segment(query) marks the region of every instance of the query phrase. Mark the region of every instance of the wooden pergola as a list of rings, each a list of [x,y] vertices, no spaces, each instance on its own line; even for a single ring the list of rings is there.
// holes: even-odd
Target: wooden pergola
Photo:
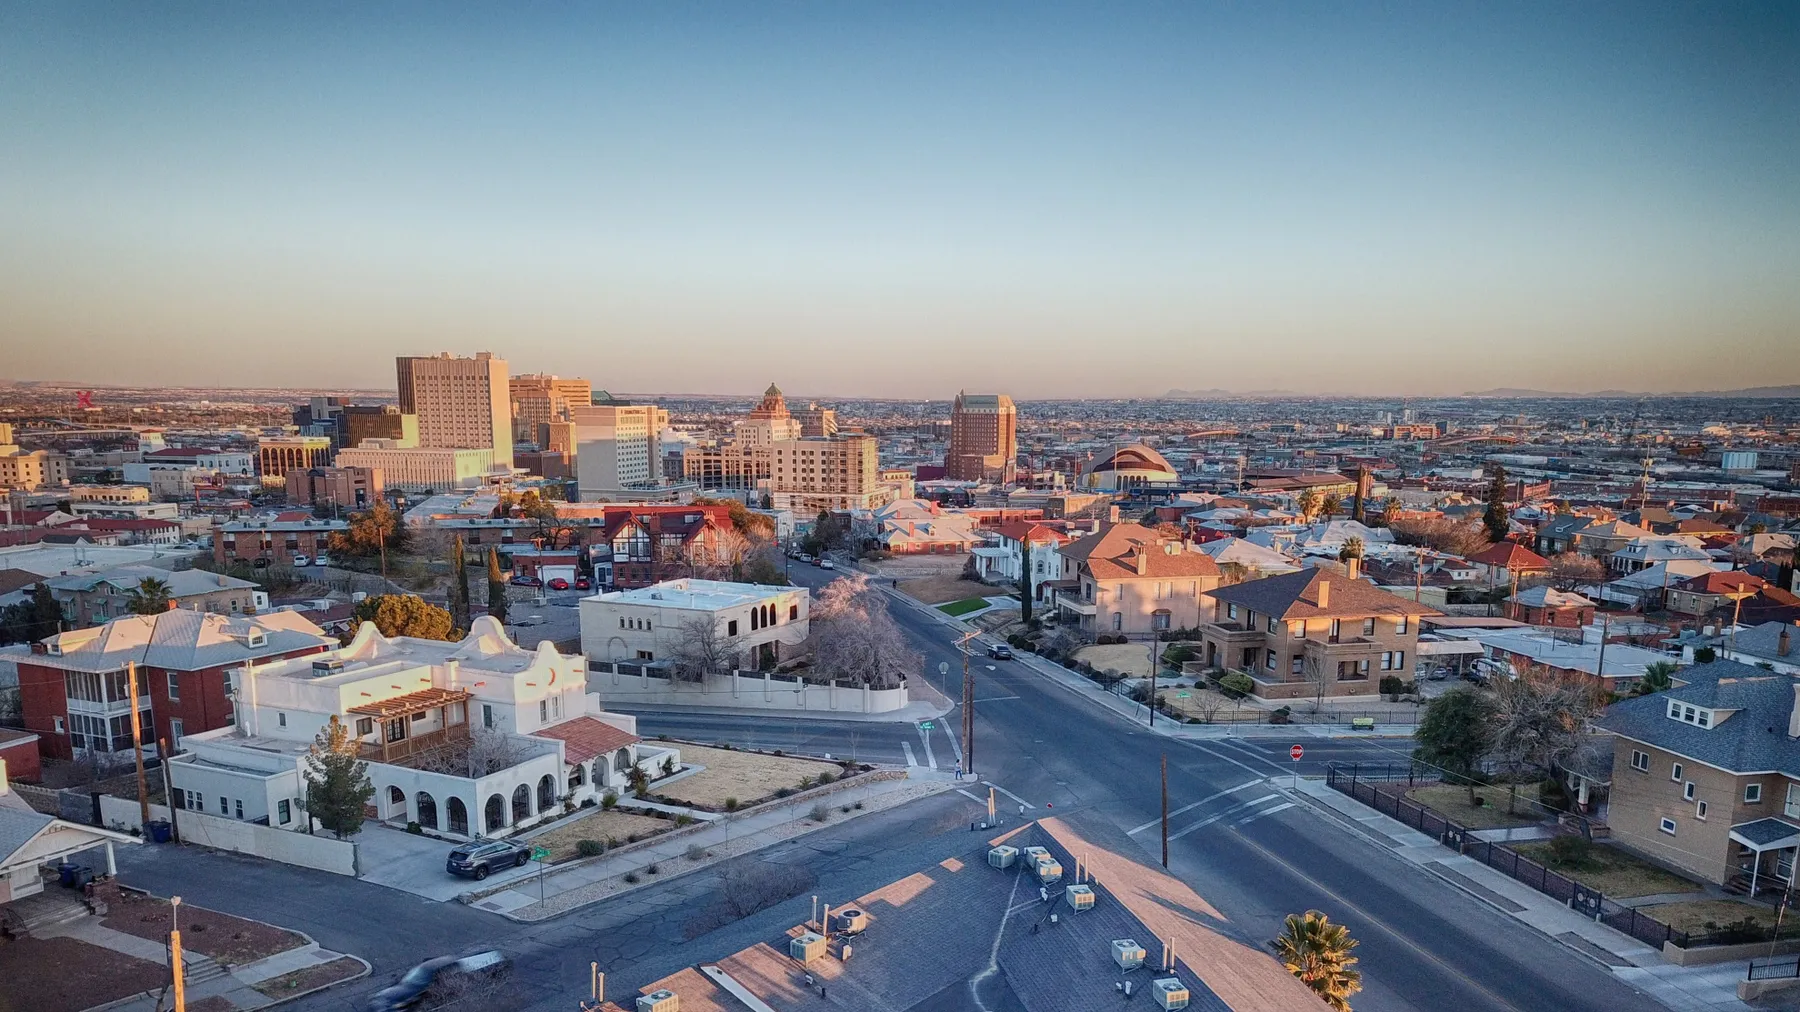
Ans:
[[[351,715],[373,718],[379,727],[377,744],[364,746],[365,754],[384,762],[409,756],[445,744],[454,736],[465,736],[468,732],[466,703],[473,695],[465,690],[432,687],[349,708]],[[441,729],[419,736],[411,734],[412,717],[435,710],[440,710]],[[452,708],[462,704],[461,719],[451,721]],[[392,732],[396,724],[399,733]]]

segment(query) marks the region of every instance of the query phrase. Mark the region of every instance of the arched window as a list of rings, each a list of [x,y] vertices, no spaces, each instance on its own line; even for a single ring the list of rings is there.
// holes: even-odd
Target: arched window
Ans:
[[[458,835],[468,835],[468,818],[466,808],[461,798],[453,796],[448,801],[446,808],[447,814],[447,832]]]
[[[528,818],[532,815],[531,804],[531,792],[528,786],[520,783],[515,789],[512,796],[512,820],[514,824]]]
[[[397,786],[390,786],[387,791],[390,810],[389,817],[397,816],[405,819],[407,813],[405,792]]]
[[[614,767],[616,772],[621,773],[625,773],[629,771],[632,765],[629,748],[621,748],[614,754]]]
[[[431,794],[421,791],[416,795],[417,815],[417,821],[422,828],[435,830],[439,828],[437,806],[435,800]]]
[[[1122,613],[1118,612],[1112,612],[1112,627],[1113,631],[1122,631]]]
[[[548,811],[556,802],[555,780],[550,774],[544,774],[538,783],[537,800],[539,812]]]
[[[484,831],[491,835],[505,828],[505,800],[501,795],[495,794],[490,796],[485,805],[484,818]]]
[[[571,768],[567,780],[568,788],[572,791],[586,783],[586,764],[577,763]]]

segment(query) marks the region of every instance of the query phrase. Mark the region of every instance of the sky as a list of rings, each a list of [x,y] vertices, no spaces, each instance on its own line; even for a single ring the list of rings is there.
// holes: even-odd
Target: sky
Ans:
[[[1155,396],[1171,388],[1431,395],[1501,387],[1674,391],[1800,382],[1800,5],[1785,3],[1061,3],[1055,2],[455,4],[70,3],[0,5],[0,373],[10,378],[214,386],[392,386],[394,355],[492,350],[520,371],[582,376],[610,390],[750,394],[774,380],[793,395],[946,397],[963,388],[1041,397]]]

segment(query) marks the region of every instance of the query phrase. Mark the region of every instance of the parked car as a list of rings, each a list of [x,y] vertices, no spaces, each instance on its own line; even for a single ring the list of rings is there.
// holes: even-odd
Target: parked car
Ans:
[[[313,564],[317,567],[325,567],[333,564],[331,559],[326,554],[321,554],[314,557]]]
[[[805,563],[809,563],[814,561],[812,555],[805,553],[800,553],[797,557],[798,561]]]
[[[988,655],[991,659],[1004,660],[1009,660],[1014,659],[1014,654],[1010,645],[1003,643],[999,643],[988,646]]]
[[[511,960],[497,951],[489,950],[464,957],[440,957],[428,960],[411,969],[395,984],[376,993],[369,1002],[370,1012],[400,1012],[418,1007],[435,985],[453,988],[465,982],[498,977],[510,972]]]
[[[309,556],[303,555],[296,555],[292,557],[291,565],[295,567],[305,567],[311,564]]]
[[[835,570],[835,565],[831,559],[821,559],[818,564],[819,568],[826,570]]]
[[[586,590],[591,589],[591,581],[586,576],[576,578],[574,585],[577,590]]]
[[[527,575],[514,576],[510,581],[512,585],[526,587],[537,587],[542,585],[540,580],[535,577]]]
[[[494,870],[523,866],[529,859],[531,851],[529,846],[511,841],[477,839],[457,847],[450,851],[446,861],[446,871],[455,875],[484,879]]]
[[[559,577],[550,580],[548,584],[549,589],[560,591],[568,590],[570,586],[569,580]]]

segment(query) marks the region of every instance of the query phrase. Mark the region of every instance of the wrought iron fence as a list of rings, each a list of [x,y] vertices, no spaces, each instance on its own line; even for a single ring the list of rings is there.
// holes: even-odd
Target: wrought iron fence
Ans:
[[[1800,954],[1760,960],[1751,960],[1747,972],[1747,980],[1759,980],[1790,979],[1800,977]]]

